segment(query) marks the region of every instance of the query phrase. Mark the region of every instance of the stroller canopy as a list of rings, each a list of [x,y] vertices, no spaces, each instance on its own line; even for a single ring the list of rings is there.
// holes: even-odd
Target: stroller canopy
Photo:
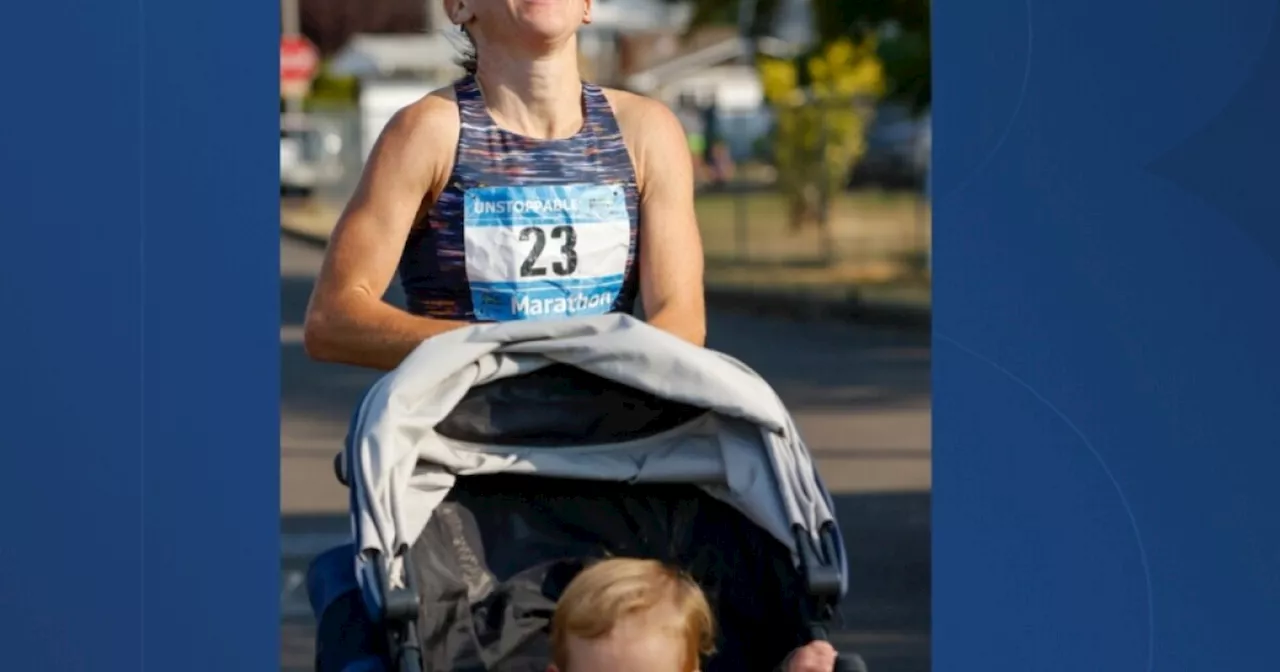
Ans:
[[[688,343],[624,314],[562,320],[474,325],[429,339],[369,390],[354,417],[341,467],[351,491],[358,574],[364,584],[372,568],[395,585],[403,585],[401,560],[460,477],[503,473],[616,482],[693,484],[731,506],[790,549],[798,564],[797,530],[816,540],[820,529],[834,527],[833,505],[789,414],[772,388],[747,366],[726,355]],[[551,367],[567,368],[609,381],[621,388],[695,412],[681,415],[678,423],[625,440],[557,446],[554,433],[517,442],[499,439],[481,423],[456,422],[458,407],[475,401],[475,390],[501,382],[533,377]],[[845,586],[845,551],[836,529],[834,550],[843,594]]]

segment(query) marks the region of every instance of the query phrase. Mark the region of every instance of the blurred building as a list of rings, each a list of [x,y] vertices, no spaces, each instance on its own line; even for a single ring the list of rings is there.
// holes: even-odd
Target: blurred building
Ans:
[[[331,57],[346,46],[354,36],[373,34],[409,34],[422,33],[438,25],[443,16],[443,0],[297,0],[302,32],[315,43],[324,58]]]
[[[692,15],[692,5],[688,3],[675,4],[661,0],[595,0],[592,10],[592,23],[583,27],[579,34],[579,46],[585,66],[584,77],[605,85],[621,86],[630,66],[625,52],[633,36],[649,34],[676,35],[684,31]]]
[[[763,102],[763,90],[755,67],[745,60],[746,46],[734,29],[717,27],[700,30],[682,38],[671,32],[654,32],[631,35],[622,48],[622,57],[626,66],[621,84],[626,88],[658,99],[674,107],[691,104],[700,108],[713,107],[726,112],[756,110]]]
[[[424,32],[405,34],[362,34],[353,36],[341,50],[333,56],[328,67],[331,74],[355,77],[359,82],[359,102],[361,159],[366,157],[381,130],[396,112],[434,90],[446,86],[463,72],[459,64],[461,36],[456,34],[451,37],[445,32]]]

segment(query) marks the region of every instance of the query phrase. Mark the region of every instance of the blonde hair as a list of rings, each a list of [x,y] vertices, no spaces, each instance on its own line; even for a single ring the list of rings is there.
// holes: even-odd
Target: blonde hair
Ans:
[[[580,572],[566,588],[557,605],[552,621],[552,656],[554,665],[563,672],[569,669],[567,641],[571,636],[590,640],[607,636],[623,618],[644,613],[663,603],[674,607],[684,643],[683,672],[699,670],[701,657],[714,652],[714,619],[708,602],[701,588],[686,575],[657,561],[636,559],[614,558],[601,561]]]

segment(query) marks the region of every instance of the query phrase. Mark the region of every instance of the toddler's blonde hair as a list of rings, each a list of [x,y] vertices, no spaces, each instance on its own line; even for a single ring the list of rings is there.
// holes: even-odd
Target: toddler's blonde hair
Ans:
[[[568,585],[560,599],[552,620],[552,655],[555,666],[562,672],[570,672],[567,643],[570,636],[590,640],[607,636],[623,618],[647,612],[664,603],[673,607],[677,617],[675,625],[683,636],[684,650],[682,672],[693,672],[700,668],[701,657],[714,652],[714,620],[710,606],[701,588],[683,573],[654,560],[611,558],[596,563],[583,570]]]

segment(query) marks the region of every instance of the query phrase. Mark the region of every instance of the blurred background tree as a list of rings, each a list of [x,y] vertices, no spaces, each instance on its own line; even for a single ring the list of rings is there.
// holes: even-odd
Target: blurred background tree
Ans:
[[[833,196],[839,193],[864,150],[866,130],[878,101],[887,99],[905,105],[918,114],[931,105],[929,18],[929,0],[695,0],[690,30],[712,25],[739,25],[751,36],[773,44],[756,55],[766,99],[777,115],[772,147],[780,188],[787,199],[792,228],[814,225],[827,229]],[[799,44],[785,44],[793,35],[804,35]],[[752,15],[743,17],[744,6]]]
[[[788,202],[789,219],[793,229],[814,225],[826,228],[829,223],[833,195],[840,192],[854,165],[863,152],[866,126],[872,114],[869,102],[883,96],[885,85],[884,71],[878,56],[874,37],[868,36],[856,42],[851,37],[840,37],[799,58],[783,58],[761,55],[758,60],[765,97],[775,110],[774,153],[779,185]]]

